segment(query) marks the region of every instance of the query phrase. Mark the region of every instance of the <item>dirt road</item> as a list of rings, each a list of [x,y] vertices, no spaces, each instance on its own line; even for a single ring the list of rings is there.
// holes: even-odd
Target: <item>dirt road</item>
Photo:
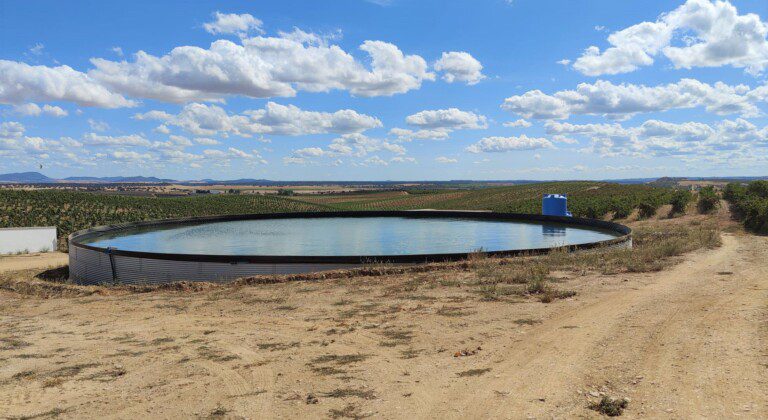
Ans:
[[[508,417],[511,412],[537,417],[579,414],[584,394],[606,392],[611,395],[630,397],[632,406],[629,415],[657,417],[697,417],[726,418],[736,416],[768,418],[768,270],[765,262],[768,257],[768,242],[765,238],[725,236],[721,249],[699,254],[670,270],[653,277],[648,285],[604,294],[585,304],[559,314],[531,330],[525,339],[504,355],[506,360],[493,369],[499,377],[479,384],[470,395],[466,389],[448,390],[443,399],[452,403],[442,411],[473,417]],[[505,393],[502,399],[497,391]]]
[[[42,269],[60,266],[68,263],[68,254],[60,252],[50,252],[48,253],[40,253],[16,255],[0,255],[0,273],[28,269]]]
[[[120,417],[154,416],[309,417],[449,418],[599,417],[587,406],[604,395],[630,398],[624,417],[685,418],[768,418],[768,237],[724,234],[722,248],[686,254],[680,264],[658,273],[566,276],[558,286],[579,292],[576,297],[547,304],[525,298],[488,302],[457,282],[465,273],[452,271],[418,275],[264,285],[199,292],[163,292],[41,300],[0,291],[0,412],[7,416]]]

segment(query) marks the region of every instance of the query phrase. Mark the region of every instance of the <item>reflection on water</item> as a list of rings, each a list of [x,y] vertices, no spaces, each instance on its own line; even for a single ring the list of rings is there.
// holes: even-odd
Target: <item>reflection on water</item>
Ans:
[[[87,243],[102,247],[111,246],[118,249],[149,252],[226,255],[313,255],[328,256],[351,255],[392,255],[448,253],[463,253],[478,249],[489,251],[541,248],[600,241],[616,237],[613,233],[594,229],[555,224],[445,218],[362,217],[350,218],[274,219],[219,222],[190,226],[180,226],[160,229],[156,228],[121,232],[117,235],[97,237]]]
[[[546,237],[562,237],[566,235],[566,226],[557,225],[543,224],[542,227],[542,234]]]

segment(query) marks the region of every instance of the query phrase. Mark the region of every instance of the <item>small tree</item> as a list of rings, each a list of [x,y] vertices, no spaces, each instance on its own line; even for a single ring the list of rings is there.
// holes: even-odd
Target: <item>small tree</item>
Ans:
[[[710,213],[714,211],[719,208],[720,202],[720,198],[715,190],[713,186],[709,186],[702,188],[699,192],[698,209],[700,213],[705,214]]]
[[[676,190],[673,194],[670,203],[672,207],[670,215],[681,214],[685,214],[689,203],[691,202],[693,197],[690,191],[686,190]]]
[[[651,218],[656,214],[657,208],[654,204],[647,202],[643,202],[638,205],[639,214],[639,218],[644,219]]]

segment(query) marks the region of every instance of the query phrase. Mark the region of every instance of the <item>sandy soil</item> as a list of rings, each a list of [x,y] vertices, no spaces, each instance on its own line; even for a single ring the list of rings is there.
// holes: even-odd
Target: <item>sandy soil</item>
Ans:
[[[29,269],[42,269],[60,266],[68,263],[68,254],[59,252],[51,252],[47,253],[38,253],[18,255],[0,255],[0,273],[14,271]]]
[[[579,292],[575,297],[546,304],[522,297],[486,302],[453,280],[468,274],[454,271],[393,276],[220,288],[197,292],[160,292],[45,299],[0,292],[0,415],[15,417],[60,415],[65,418],[206,417],[302,417],[451,418],[600,417],[587,407],[603,395],[630,398],[624,417],[681,418],[767,418],[768,410],[768,238],[727,233],[720,248],[687,254],[680,264],[659,273],[604,275],[563,275],[558,287]]]

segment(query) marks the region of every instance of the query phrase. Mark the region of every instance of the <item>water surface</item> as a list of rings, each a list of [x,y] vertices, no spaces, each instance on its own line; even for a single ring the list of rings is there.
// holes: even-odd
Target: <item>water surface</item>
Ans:
[[[324,256],[385,255],[463,253],[479,250],[490,251],[532,249],[586,243],[611,239],[618,236],[615,232],[560,224],[447,218],[369,217],[344,218],[276,219],[215,222],[198,225],[131,230],[94,238],[84,242],[90,245],[136,251],[180,254],[306,256],[311,255]]]

